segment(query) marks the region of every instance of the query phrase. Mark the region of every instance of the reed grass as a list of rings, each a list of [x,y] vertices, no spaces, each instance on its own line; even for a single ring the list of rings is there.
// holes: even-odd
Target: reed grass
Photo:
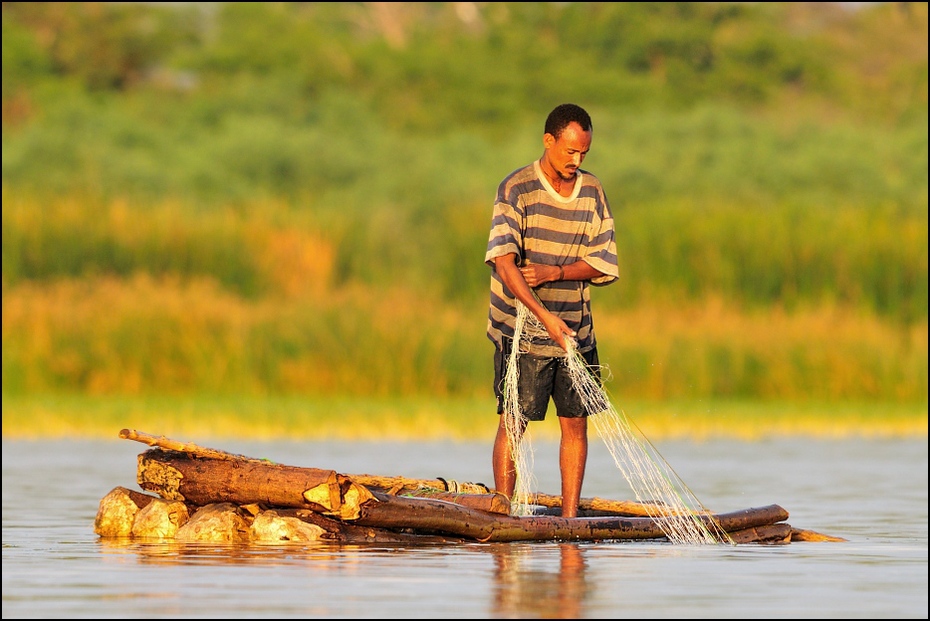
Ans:
[[[155,279],[142,273],[130,279],[71,279],[45,285],[25,284],[5,291],[3,299],[3,385],[5,394],[173,395],[212,394],[255,396],[277,395],[377,397],[480,397],[490,392],[492,346],[485,336],[487,301],[451,302],[400,286],[382,288],[348,287],[314,295],[247,300],[223,290],[210,279]],[[926,402],[927,392],[927,322],[903,326],[848,307],[819,306],[790,312],[780,308],[745,310],[715,297],[696,303],[657,303],[621,309],[595,301],[601,360],[610,372],[609,390],[626,398],[666,399],[727,398],[789,400]]]
[[[117,440],[120,430],[126,428],[197,443],[228,439],[273,440],[321,440],[332,439],[366,441],[384,440],[407,441],[441,440],[492,442],[498,423],[493,398],[459,398],[247,397],[192,396],[186,397],[124,397],[73,395],[3,397],[3,440],[80,438]],[[651,441],[674,440],[706,441],[717,437],[756,442],[775,437],[808,437],[825,439],[927,437],[927,404],[907,404],[880,402],[796,403],[781,401],[724,400],[664,401],[612,399],[612,403]],[[531,426],[532,437],[557,441],[559,430],[553,410],[544,421]]]

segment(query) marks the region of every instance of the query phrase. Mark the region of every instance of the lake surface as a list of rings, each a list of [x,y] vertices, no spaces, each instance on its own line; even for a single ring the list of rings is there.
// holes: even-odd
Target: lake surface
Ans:
[[[260,545],[244,547],[142,543],[117,544],[100,540],[92,530],[100,499],[117,485],[136,489],[136,457],[149,447],[133,441],[3,441],[3,618],[255,618],[889,618],[928,618],[928,532],[927,437],[905,440],[848,439],[832,441],[790,438],[747,443],[733,441],[667,442],[656,447],[706,508],[720,512],[777,504],[789,511],[791,526],[848,539],[844,542],[795,542],[787,545],[685,546],[656,541],[385,546],[339,546],[331,544]],[[177,439],[291,465],[333,469],[346,474],[372,474],[491,483],[490,443],[247,442]],[[602,442],[593,433],[583,496],[633,500],[632,494]],[[534,441],[534,472],[540,492],[558,494],[557,444]]]

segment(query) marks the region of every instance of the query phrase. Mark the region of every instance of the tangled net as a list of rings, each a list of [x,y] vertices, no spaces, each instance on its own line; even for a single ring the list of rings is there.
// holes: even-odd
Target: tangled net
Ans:
[[[646,512],[660,527],[673,544],[705,544],[734,543],[731,539],[653,445],[626,415],[614,408],[600,381],[590,370],[572,338],[566,339],[567,347],[564,361],[573,385],[580,395],[590,422],[606,445],[614,461]],[[504,418],[516,474],[511,514],[520,516],[534,513],[530,500],[535,481],[533,474],[533,449],[525,431],[527,422],[521,410],[518,397],[519,357],[526,349],[530,337],[547,334],[539,320],[518,300],[514,339],[504,379]]]

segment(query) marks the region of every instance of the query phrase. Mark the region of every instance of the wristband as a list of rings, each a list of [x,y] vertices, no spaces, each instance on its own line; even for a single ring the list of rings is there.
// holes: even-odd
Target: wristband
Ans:
[[[564,269],[562,265],[559,265],[559,276],[557,280],[561,281],[564,277]]]

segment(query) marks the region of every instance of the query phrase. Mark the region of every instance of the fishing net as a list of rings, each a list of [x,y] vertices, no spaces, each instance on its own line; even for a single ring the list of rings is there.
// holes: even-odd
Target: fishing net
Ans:
[[[515,470],[515,484],[511,507],[511,515],[522,516],[533,514],[533,507],[529,501],[531,492],[535,485],[533,474],[533,451],[530,439],[525,433],[527,422],[520,405],[518,387],[519,372],[518,358],[523,340],[531,338],[527,331],[538,331],[541,327],[540,322],[518,301],[518,311],[516,319],[514,338],[504,375],[503,410],[504,423],[508,438]],[[532,317],[535,322],[527,327],[527,317]]]
[[[579,352],[573,339],[566,338],[565,364],[574,387],[580,395],[590,422],[606,445],[614,461],[645,511],[660,527],[673,544],[703,544],[734,543],[728,535],[641,431],[624,413],[613,406],[599,379],[592,372]],[[516,472],[512,515],[528,515],[532,513],[531,497],[535,482],[533,475],[533,450],[528,436],[525,432],[527,422],[521,411],[518,396],[518,358],[532,336],[547,333],[539,321],[519,300],[514,339],[504,379],[504,417]]]

